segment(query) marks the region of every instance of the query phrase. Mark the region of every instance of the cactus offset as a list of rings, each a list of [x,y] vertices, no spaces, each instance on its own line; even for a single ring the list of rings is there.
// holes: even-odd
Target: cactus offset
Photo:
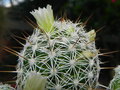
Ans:
[[[7,84],[4,84],[0,83],[0,90],[16,90],[14,88]]]
[[[119,66],[115,68],[115,75],[113,79],[111,81],[109,87],[110,85],[110,90],[120,90],[120,64]]]
[[[86,31],[84,26],[82,22],[76,23],[74,23],[69,20],[59,21],[61,20],[54,20],[53,13],[53,12],[50,5],[47,5],[47,8],[40,8],[37,10],[31,12],[31,13],[35,18],[37,22],[38,26],[34,31],[32,35],[27,38],[26,43],[24,46],[23,50],[20,52],[20,56],[24,56],[23,57],[19,57],[19,62],[17,68],[18,73],[17,86],[21,89],[25,87],[25,81],[26,81],[28,77],[28,73],[32,71],[39,72],[43,77],[47,77],[47,83],[45,88],[49,90],[84,90],[95,88],[98,84],[98,80],[100,69],[100,65],[99,67],[100,62],[98,56],[99,56],[98,51],[95,46],[95,38],[96,34],[94,30],[92,30],[89,32]]]

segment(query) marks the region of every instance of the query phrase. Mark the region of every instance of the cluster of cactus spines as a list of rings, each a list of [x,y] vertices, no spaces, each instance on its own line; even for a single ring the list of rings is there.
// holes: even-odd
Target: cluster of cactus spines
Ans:
[[[0,90],[16,90],[14,88],[7,84],[4,84],[0,83]]]
[[[115,75],[111,81],[109,87],[110,85],[110,90],[120,90],[120,65],[118,66],[114,69],[115,71]]]
[[[40,8],[37,10],[31,12],[31,13],[35,18],[39,27],[35,29],[32,35],[27,38],[26,43],[24,46],[23,50],[19,53],[20,56],[18,61],[17,70],[19,72],[17,78],[17,87],[21,89],[23,89],[25,86],[26,81],[28,77],[28,73],[33,72],[39,72],[42,76],[47,78],[46,84],[45,88],[49,90],[86,90],[95,88],[99,84],[98,81],[100,69],[100,62],[98,56],[99,56],[98,51],[95,46],[95,38],[96,34],[94,30],[87,32],[82,22],[74,23],[69,20],[54,20],[53,13],[53,12],[50,5],[47,5],[47,8]]]

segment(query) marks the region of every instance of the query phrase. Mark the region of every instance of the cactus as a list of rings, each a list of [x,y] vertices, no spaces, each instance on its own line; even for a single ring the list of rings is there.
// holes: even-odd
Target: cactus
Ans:
[[[0,83],[0,90],[16,90],[14,88],[7,84],[4,84]]]
[[[110,90],[120,90],[120,65],[118,66],[114,69],[115,71],[115,75],[111,81],[109,86],[110,88]]]
[[[17,82],[17,87],[21,90],[26,87],[25,86],[26,80],[28,80],[28,74],[31,72],[37,72],[41,74],[39,75],[47,78],[47,79],[45,87],[45,90],[86,90],[91,90],[97,86],[99,84],[98,81],[100,69],[100,62],[98,57],[100,52],[96,49],[95,44],[95,38],[96,34],[94,29],[88,32],[86,31],[85,26],[82,22],[78,22],[74,23],[72,21],[68,20],[55,20],[53,14],[53,12],[50,5],[46,5],[48,6],[45,8],[40,8],[37,10],[31,12],[31,13],[35,18],[38,25],[38,27],[34,29],[34,31],[32,35],[27,38],[23,48],[19,54],[17,69],[18,73],[17,78],[16,84]]]

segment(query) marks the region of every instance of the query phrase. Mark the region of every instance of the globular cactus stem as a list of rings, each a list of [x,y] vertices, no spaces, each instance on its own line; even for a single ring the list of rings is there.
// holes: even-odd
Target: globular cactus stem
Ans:
[[[53,12],[50,5],[46,5],[48,6],[45,8],[40,8],[37,10],[32,11],[31,13],[35,18],[39,28],[35,28],[33,34],[26,39],[26,44],[24,44],[24,49],[20,52],[20,56],[18,60],[17,71],[19,72],[17,78],[17,87],[21,89],[25,88],[25,84],[28,79],[28,73],[33,72],[41,73],[40,74],[40,76],[46,77],[47,81],[46,80],[45,90],[86,90],[96,88],[99,83],[98,82],[99,75],[100,69],[100,62],[98,57],[100,52],[96,49],[95,44],[95,38],[96,34],[94,30],[87,32],[82,22],[73,23],[72,21],[68,20],[62,20],[64,21],[56,20],[54,19]]]

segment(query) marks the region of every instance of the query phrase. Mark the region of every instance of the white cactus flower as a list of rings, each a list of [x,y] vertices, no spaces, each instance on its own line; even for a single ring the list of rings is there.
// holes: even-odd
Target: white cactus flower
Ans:
[[[90,40],[91,41],[95,40],[96,34],[95,30],[92,30],[87,33],[87,34]]]
[[[50,4],[49,6],[48,4],[46,8],[38,8],[38,10],[33,10],[35,11],[30,12],[35,18],[39,27],[40,28],[44,30],[46,32],[52,32],[53,30],[54,19],[53,14],[53,9],[52,11]]]
[[[24,90],[45,90],[46,80],[46,78],[41,76],[41,74],[37,72],[33,72],[35,71],[31,72],[30,72],[26,81],[25,85]]]
[[[82,53],[85,57],[89,58],[95,56],[95,53],[93,53],[89,50],[85,50],[87,51],[83,51]]]

